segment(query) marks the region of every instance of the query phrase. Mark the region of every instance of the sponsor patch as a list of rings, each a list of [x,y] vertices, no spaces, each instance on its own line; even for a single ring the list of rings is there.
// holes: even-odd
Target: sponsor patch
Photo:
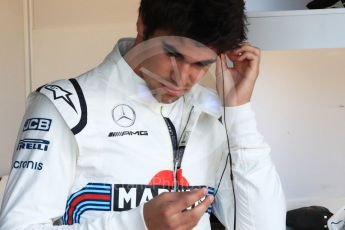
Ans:
[[[26,161],[16,161],[14,162],[12,167],[15,169],[28,169],[41,171],[43,168],[43,164],[42,162]]]
[[[132,126],[135,122],[136,118],[136,114],[133,108],[129,106],[124,104],[120,104],[120,105],[115,106],[112,111],[112,117],[114,121],[118,126],[123,127],[128,127]]]
[[[73,110],[77,113],[75,106],[70,98],[71,95],[74,95],[70,92],[69,92],[66,90],[57,85],[48,85],[44,87],[44,88],[52,92],[53,94],[54,100],[58,100],[61,99],[65,101],[69,106],[73,108]]]
[[[124,131],[120,132],[110,132],[108,135],[108,137],[112,137],[127,136],[148,136],[148,132],[146,131],[134,131],[136,132],[130,131]]]
[[[137,185],[133,185],[127,184],[129,185],[120,184],[122,185],[114,185],[113,198],[113,211],[127,211],[136,207],[150,200],[155,197],[164,192],[174,192],[174,186],[167,186]],[[205,187],[207,186],[178,186],[178,192],[185,192]],[[208,195],[214,195],[214,189],[208,186]],[[188,209],[193,208],[201,203],[203,199],[198,201]],[[212,207],[210,206],[207,211],[208,213],[212,213]]]
[[[139,185],[131,184],[118,184],[88,183],[85,187],[71,195],[67,201],[65,213],[62,218],[65,225],[71,225],[80,223],[80,219],[83,213],[89,211],[127,211],[137,207],[137,206],[150,200],[154,197],[164,192],[174,192],[174,186]],[[207,186],[179,186],[179,191],[182,192],[189,191]],[[214,195],[214,188],[208,187],[208,195]],[[187,209],[192,208],[200,204],[203,199],[196,202],[193,206]],[[207,213],[212,213],[212,205],[208,207]]]
[[[52,121],[51,119],[41,118],[29,118],[31,119],[27,119],[24,124],[23,131],[34,130],[42,131],[46,131],[46,132],[50,130],[50,128]]]
[[[20,150],[24,149],[31,150],[47,151],[50,143],[49,141],[40,139],[36,139],[26,138],[27,139],[20,140],[17,147],[17,151]]]

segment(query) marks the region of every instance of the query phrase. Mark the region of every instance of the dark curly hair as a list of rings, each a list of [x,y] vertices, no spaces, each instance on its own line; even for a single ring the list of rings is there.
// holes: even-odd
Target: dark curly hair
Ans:
[[[147,39],[158,29],[165,30],[176,36],[184,36],[202,43],[217,50],[218,53],[222,53],[230,49],[236,48],[242,42],[246,39],[247,25],[247,19],[244,11],[245,7],[244,0],[141,0],[139,11],[144,25],[145,25],[144,38]]]

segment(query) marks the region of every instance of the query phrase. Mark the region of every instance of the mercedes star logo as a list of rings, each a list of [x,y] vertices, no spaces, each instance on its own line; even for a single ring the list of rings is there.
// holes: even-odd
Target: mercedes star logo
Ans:
[[[133,125],[135,121],[136,117],[135,111],[129,106],[124,104],[120,104],[120,105],[115,106],[112,111],[112,117],[115,123],[120,126],[123,127],[129,127]]]

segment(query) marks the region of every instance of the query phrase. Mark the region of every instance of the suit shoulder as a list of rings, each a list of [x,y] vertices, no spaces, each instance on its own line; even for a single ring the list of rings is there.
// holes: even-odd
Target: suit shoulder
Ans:
[[[79,133],[87,124],[87,106],[82,88],[79,83],[77,79],[71,79],[67,80],[60,80],[49,83],[38,88],[36,91],[46,96],[54,105],[60,113],[72,131],[75,135]]]

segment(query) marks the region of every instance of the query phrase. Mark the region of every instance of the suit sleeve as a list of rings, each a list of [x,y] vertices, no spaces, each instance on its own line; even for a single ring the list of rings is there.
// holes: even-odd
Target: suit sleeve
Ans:
[[[234,187],[236,198],[236,230],[281,230],[285,229],[286,205],[281,183],[278,175],[270,157],[270,147],[264,142],[263,138],[256,129],[255,115],[251,109],[250,102],[241,106],[226,108],[225,116],[230,144],[230,148],[233,164]],[[214,210],[216,215],[225,226],[230,230],[234,229],[234,203],[231,180],[230,179],[230,168],[228,164],[221,183],[214,205]],[[222,171],[221,169],[218,174],[220,179]]]
[[[344,206],[338,210],[328,221],[328,229],[333,230],[341,230],[345,229],[345,206]]]
[[[26,111],[16,143],[13,158],[12,167],[8,182],[6,187],[0,214],[0,230],[46,230],[53,229],[68,230],[72,229],[77,230],[81,229],[86,230],[125,229],[146,229],[143,217],[143,206],[140,206],[127,212],[104,212],[104,214],[90,222],[75,225],[65,226],[53,226],[53,222],[58,219],[64,214],[67,199],[71,192],[71,187],[76,175],[76,164],[78,156],[78,146],[75,137],[61,115],[51,101],[45,96],[36,92],[30,95],[27,101],[27,106]]]

